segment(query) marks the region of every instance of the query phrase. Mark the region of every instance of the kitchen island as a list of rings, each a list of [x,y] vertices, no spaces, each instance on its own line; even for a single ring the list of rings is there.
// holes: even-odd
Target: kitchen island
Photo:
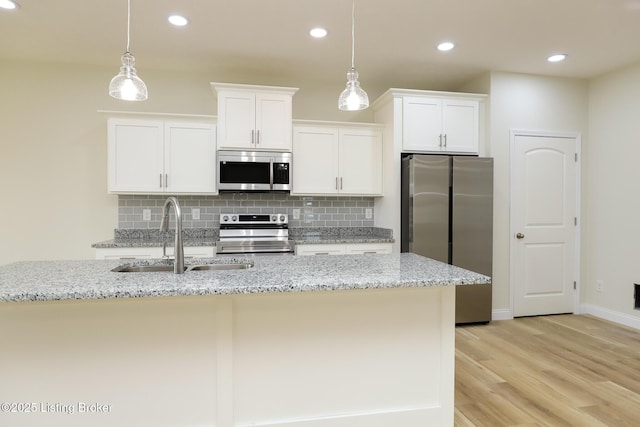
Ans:
[[[333,256],[329,257],[254,257],[252,269],[229,271],[190,271],[180,276],[170,273],[117,273],[110,271],[119,261],[77,261],[25,262],[0,266],[0,324],[3,340],[0,356],[0,425],[23,426],[269,426],[310,427],[453,426],[455,285],[490,283],[490,278],[411,254]],[[232,262],[230,258],[205,260],[209,262]]]

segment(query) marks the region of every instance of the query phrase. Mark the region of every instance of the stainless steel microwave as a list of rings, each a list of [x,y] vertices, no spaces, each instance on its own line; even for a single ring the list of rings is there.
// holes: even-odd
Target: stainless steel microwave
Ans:
[[[217,174],[218,190],[223,191],[291,191],[291,164],[292,154],[280,152],[258,152],[236,151],[218,151],[218,163]]]

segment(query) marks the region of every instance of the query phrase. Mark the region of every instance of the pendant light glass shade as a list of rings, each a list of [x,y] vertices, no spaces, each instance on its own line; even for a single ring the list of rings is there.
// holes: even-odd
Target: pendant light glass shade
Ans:
[[[345,90],[339,95],[338,106],[340,110],[352,111],[366,109],[369,105],[369,101],[367,93],[361,88],[358,79],[358,73],[355,68],[351,68],[347,73],[347,82]]]
[[[358,73],[355,68],[354,62],[355,52],[355,0],[353,0],[352,5],[352,56],[351,67],[347,73],[347,81],[345,90],[340,95],[338,101],[338,107],[340,110],[353,111],[365,109],[369,107],[369,101],[367,93],[361,88],[358,79]]]
[[[120,73],[111,80],[109,87],[109,94],[115,98],[130,101],[142,101],[148,98],[147,88],[144,82],[138,77],[134,66],[135,62],[135,58],[129,52],[125,52],[125,54],[121,57],[122,65],[120,69]]]
[[[135,67],[135,59],[131,53],[129,48],[130,42],[130,0],[128,0],[127,39],[127,48],[121,59],[122,63],[119,74],[112,79],[109,86],[109,95],[117,99],[132,101],[142,101],[147,100],[148,96],[147,88],[145,84],[137,75]]]

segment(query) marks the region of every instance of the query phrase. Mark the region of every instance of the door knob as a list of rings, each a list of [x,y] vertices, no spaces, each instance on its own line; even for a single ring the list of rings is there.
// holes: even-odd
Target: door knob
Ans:
[[[522,239],[526,236],[525,235],[521,233],[517,233],[516,236],[517,239]]]

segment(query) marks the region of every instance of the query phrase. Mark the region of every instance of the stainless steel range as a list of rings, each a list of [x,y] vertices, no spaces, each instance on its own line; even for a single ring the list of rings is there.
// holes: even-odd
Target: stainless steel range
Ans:
[[[293,247],[288,238],[288,216],[284,214],[220,214],[220,233],[217,245],[217,253],[224,254],[293,254]]]

